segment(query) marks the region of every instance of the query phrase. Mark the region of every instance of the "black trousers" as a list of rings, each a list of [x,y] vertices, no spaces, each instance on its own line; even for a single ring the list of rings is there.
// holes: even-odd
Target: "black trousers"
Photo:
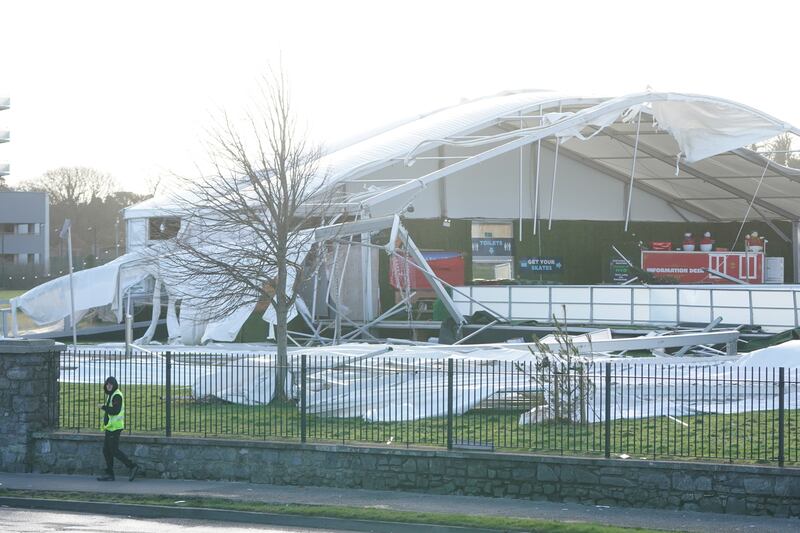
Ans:
[[[123,452],[119,450],[119,441],[122,430],[118,430],[114,431],[105,431],[103,453],[107,467],[106,469],[108,474],[113,475],[114,471],[113,470],[114,458],[118,459],[129,468],[133,468],[134,464]]]

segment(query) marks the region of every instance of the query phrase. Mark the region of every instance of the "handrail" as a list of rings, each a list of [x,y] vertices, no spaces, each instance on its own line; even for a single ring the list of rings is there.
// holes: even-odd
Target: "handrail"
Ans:
[[[464,296],[454,293],[454,301],[462,313],[469,316],[478,310],[469,300],[476,300],[490,308],[501,309],[513,320],[536,320],[553,321],[553,313],[562,321],[562,305],[566,313],[566,321],[596,324],[644,324],[675,325],[683,323],[708,323],[721,315],[725,324],[761,326],[788,329],[800,326],[800,308],[798,304],[799,285],[766,286],[762,285],[733,286],[727,285],[653,285],[637,287],[616,285],[509,285],[503,286],[479,286],[459,287]]]

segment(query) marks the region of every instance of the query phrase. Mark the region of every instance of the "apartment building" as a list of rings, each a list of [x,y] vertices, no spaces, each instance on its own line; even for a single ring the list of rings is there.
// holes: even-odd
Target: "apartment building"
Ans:
[[[50,232],[49,215],[49,201],[47,193],[38,192],[0,191],[0,265],[28,265],[28,268],[9,268],[9,271],[25,271],[48,275],[50,258],[49,251],[49,236]],[[39,268],[30,267],[37,264]]]

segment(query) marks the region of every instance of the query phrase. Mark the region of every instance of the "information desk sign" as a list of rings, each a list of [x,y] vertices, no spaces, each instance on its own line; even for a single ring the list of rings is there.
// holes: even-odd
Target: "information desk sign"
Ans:
[[[703,252],[663,251],[642,251],[642,269],[658,278],[669,279],[681,284],[699,284],[703,283],[730,284],[735,282],[725,277],[734,278],[750,284],[764,284],[764,254],[760,252]],[[725,275],[720,277],[717,273]]]

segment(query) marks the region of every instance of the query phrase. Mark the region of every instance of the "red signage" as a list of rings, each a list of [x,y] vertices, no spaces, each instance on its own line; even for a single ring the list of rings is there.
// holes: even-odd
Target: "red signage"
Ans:
[[[719,273],[753,284],[760,284],[764,282],[764,254],[752,252],[693,252],[671,251],[642,251],[642,269],[658,278],[671,278],[682,284],[712,283],[727,284],[733,282],[714,273]]]
[[[422,251],[423,255],[436,276],[452,285],[458,286],[464,284],[465,276],[465,268],[464,259],[460,252],[452,252]],[[425,277],[419,269],[412,267],[408,267],[407,275],[408,279],[404,280],[406,273],[405,260],[393,255],[390,262],[390,284],[397,289],[409,283],[411,289],[432,289]]]

